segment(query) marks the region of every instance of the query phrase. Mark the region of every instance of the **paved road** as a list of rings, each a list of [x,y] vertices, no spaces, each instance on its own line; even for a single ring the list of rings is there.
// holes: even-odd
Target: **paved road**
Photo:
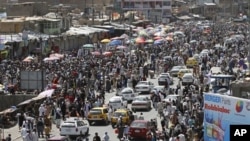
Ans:
[[[90,126],[90,134],[88,138],[91,140],[92,140],[95,133],[96,131],[102,137],[106,131],[109,135],[111,140],[117,140],[117,138],[113,128],[109,125],[105,126],[106,125],[96,125],[98,126],[93,125],[95,126]],[[15,141],[22,141],[21,136],[20,138],[20,133],[17,126],[14,127],[9,129],[4,130],[4,134],[5,136],[9,134],[9,132],[12,136],[12,139]],[[153,109],[150,111],[142,111],[143,114],[145,119],[148,120],[155,118],[157,116],[157,112]],[[59,129],[56,128],[54,124],[52,127],[52,133],[51,131],[52,136],[58,136],[59,134]],[[105,103],[107,104],[109,99],[116,94],[114,93],[116,92],[111,92],[113,93],[107,93],[105,99],[106,100]],[[150,81],[154,83],[156,87],[157,83],[157,79],[155,78],[153,79],[147,79]],[[176,88],[176,86],[178,81],[175,77],[174,81],[174,85],[170,86]],[[158,124],[160,127],[160,121],[159,117],[157,117]],[[142,112],[139,112],[135,113],[139,115]],[[128,107],[129,109],[131,105],[129,103]],[[39,139],[40,141],[45,140],[43,139]]]

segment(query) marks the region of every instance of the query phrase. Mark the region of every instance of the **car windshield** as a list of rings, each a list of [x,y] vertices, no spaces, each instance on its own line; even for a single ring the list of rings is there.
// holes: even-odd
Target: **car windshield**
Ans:
[[[134,100],[137,101],[146,101],[146,97],[135,97]]]
[[[125,90],[127,91],[122,91],[122,94],[129,94],[133,93],[132,90]]]
[[[147,127],[147,123],[145,122],[133,122],[130,126],[130,127],[135,128],[146,128]]]
[[[138,81],[138,85],[144,84],[142,85],[147,85],[148,83],[144,81],[140,81],[139,83]]]
[[[102,110],[100,109],[91,109],[90,112],[90,114],[101,114],[102,112]]]
[[[115,117],[119,117],[122,116],[123,117],[127,115],[123,112],[115,112],[113,116]]]
[[[121,100],[117,98],[118,99],[110,99],[109,103],[121,103]]]

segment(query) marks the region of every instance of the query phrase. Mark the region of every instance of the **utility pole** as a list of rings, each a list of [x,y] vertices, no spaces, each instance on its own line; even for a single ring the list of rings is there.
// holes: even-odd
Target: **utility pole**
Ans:
[[[94,12],[94,0],[92,0],[92,25],[94,25],[94,17],[95,19]]]

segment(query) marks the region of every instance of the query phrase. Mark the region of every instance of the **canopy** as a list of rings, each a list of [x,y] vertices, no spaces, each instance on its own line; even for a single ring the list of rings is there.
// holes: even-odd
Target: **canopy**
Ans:
[[[101,40],[101,43],[109,43],[111,41],[108,39],[105,39]]]
[[[92,44],[87,44],[83,45],[83,48],[94,48],[94,45]]]
[[[47,97],[51,97],[54,92],[54,89],[49,89],[51,90],[47,90],[42,92],[37,96],[43,98]]]
[[[122,41],[120,40],[112,40],[109,44],[109,46],[115,46],[122,45]]]
[[[30,56],[26,57],[23,61],[24,62],[32,62],[30,61],[34,60],[34,58]]]
[[[56,57],[47,57],[46,59],[45,57],[43,61],[51,61],[60,60],[60,58]]]
[[[63,54],[53,53],[55,54],[51,54],[50,57],[51,57],[64,58],[64,55]]]
[[[124,46],[118,46],[117,49],[126,49],[128,47]]]
[[[103,55],[106,56],[111,56],[112,54],[112,52],[104,52]]]
[[[101,53],[97,51],[93,51],[95,52],[91,52],[91,54],[97,56],[101,55]]]
[[[138,44],[145,43],[145,42],[144,38],[138,38],[134,41]]]

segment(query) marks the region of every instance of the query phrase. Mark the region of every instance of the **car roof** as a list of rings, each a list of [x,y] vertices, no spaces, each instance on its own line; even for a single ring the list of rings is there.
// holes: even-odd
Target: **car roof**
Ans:
[[[115,113],[116,112],[126,112],[130,110],[126,109],[116,109]]]
[[[48,141],[52,141],[57,140],[67,139],[67,137],[65,136],[54,136],[50,138],[49,137]]]
[[[138,81],[141,82],[150,82],[148,81]]]
[[[133,92],[133,89],[129,87],[125,87],[127,88],[122,89],[122,91],[127,91],[130,90],[128,91],[132,90]]]
[[[164,88],[166,86],[162,86],[158,85],[159,86],[154,86],[154,88]]]
[[[91,108],[94,109],[107,109],[107,107],[93,107],[95,108]]]
[[[191,73],[185,73],[184,76],[188,76],[189,75],[193,76],[193,74]]]
[[[149,121],[145,120],[135,120],[132,122],[136,122],[145,123]]]
[[[143,95],[139,95],[134,98],[138,97],[142,97],[143,98],[148,97]]]
[[[110,98],[110,100],[113,99],[121,99],[123,97],[119,96],[114,96]]]

